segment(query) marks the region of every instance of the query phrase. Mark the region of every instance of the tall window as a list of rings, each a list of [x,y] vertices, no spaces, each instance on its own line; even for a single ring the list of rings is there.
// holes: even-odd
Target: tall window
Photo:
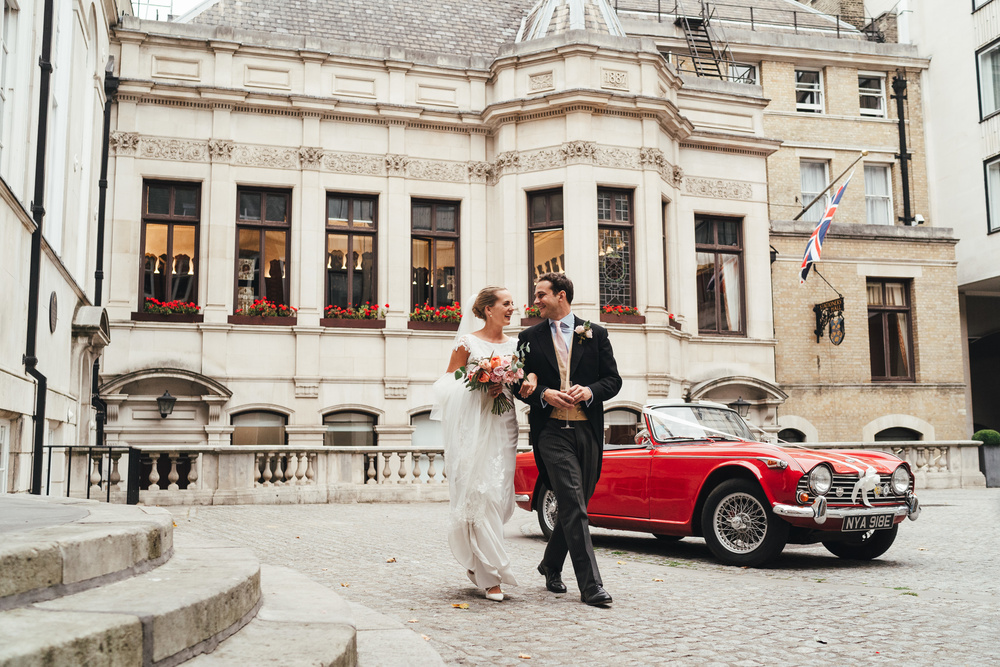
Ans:
[[[290,203],[290,192],[256,188],[239,188],[237,195],[237,215],[236,308],[248,308],[256,299],[267,299],[276,304],[290,305],[288,297],[289,293]]]
[[[326,427],[326,432],[324,438],[324,446],[352,446],[371,447],[376,445],[376,439],[375,426],[378,420],[374,415],[358,412],[349,412],[345,411],[324,415],[323,422]]]
[[[820,71],[804,70],[795,70],[795,81],[796,111],[810,113],[823,113],[823,106],[822,76]]]
[[[868,322],[872,380],[913,380],[911,313],[908,284],[900,281],[870,280],[867,282]]]
[[[412,201],[411,215],[412,231],[412,255],[411,260],[412,276],[411,293],[413,307],[427,303],[435,307],[453,305],[458,298],[458,270],[459,204],[455,202],[420,200]]]
[[[343,308],[377,302],[376,259],[377,198],[329,193],[327,197],[327,305],[335,305]]]
[[[597,205],[599,233],[598,261],[600,305],[613,305],[634,306],[634,268],[632,192],[624,190],[598,189]]]
[[[531,268],[531,283],[528,288],[532,290],[534,285],[542,274],[549,272],[565,272],[564,259],[563,197],[561,188],[545,191],[528,193],[528,224],[530,240],[529,251],[529,260]]]
[[[859,92],[860,112],[861,116],[885,117],[886,113],[885,96],[885,76],[870,74],[859,74],[858,78],[859,84]]]
[[[800,164],[801,204],[803,208],[828,186],[828,166],[827,162],[802,160]],[[829,194],[827,193],[813,204],[801,218],[805,221],[819,223],[829,203]]]
[[[987,196],[988,229],[989,233],[1000,231],[1000,158],[996,158],[985,163],[986,179],[987,186],[986,190]]]
[[[11,5],[8,0],[4,0],[0,28],[0,156],[7,148],[10,123],[10,94],[12,90],[12,81],[13,69],[11,61],[11,52],[14,47],[13,40],[16,33],[16,26],[17,12]]]
[[[1000,111],[1000,43],[995,43],[978,52],[977,59],[977,66],[979,81],[980,103],[981,119]]]
[[[886,165],[864,165],[864,174],[866,210],[868,224],[887,225],[893,225],[893,210],[891,192],[890,167]]]
[[[698,323],[700,332],[708,334],[744,334],[743,316],[744,308],[743,287],[741,219],[695,216],[696,249],[696,286],[698,298]]]
[[[142,237],[143,256],[140,271],[141,278],[139,311],[142,311],[147,296],[165,302],[176,300],[191,302],[197,300],[198,261],[197,257],[200,210],[200,185],[195,183],[145,181],[142,202]]]
[[[248,412],[231,416],[234,429],[232,435],[232,445],[237,446],[262,446],[283,445],[287,444],[285,428],[287,418],[283,415],[276,413],[262,411]]]

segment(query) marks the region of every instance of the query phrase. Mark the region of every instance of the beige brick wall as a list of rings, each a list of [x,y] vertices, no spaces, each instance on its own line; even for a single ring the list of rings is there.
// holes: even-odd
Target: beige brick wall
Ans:
[[[776,379],[790,397],[779,409],[779,416],[792,415],[806,419],[817,428],[820,440],[859,440],[865,425],[885,415],[903,415],[930,423],[937,439],[965,438],[964,391],[960,342],[954,244],[924,239],[846,238],[838,235],[835,224],[823,248],[823,259],[817,266],[829,282],[845,296],[845,338],[841,346],[833,346],[826,330],[820,342],[816,343],[813,305],[835,298],[836,294],[814,271],[801,287],[797,276],[808,233],[771,235],[781,260],[772,265],[776,353]],[[901,278],[910,284],[914,353],[915,382],[872,383],[867,318],[866,278],[875,278]]]

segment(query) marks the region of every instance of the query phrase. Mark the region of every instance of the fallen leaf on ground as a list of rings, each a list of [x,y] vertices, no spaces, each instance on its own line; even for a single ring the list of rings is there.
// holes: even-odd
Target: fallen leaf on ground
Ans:
[[[518,655],[518,658],[523,659],[531,659],[531,656],[528,654],[523,654],[523,653]]]
[[[327,569],[329,568],[323,568],[320,570],[325,571],[329,570]]]
[[[340,585],[345,588],[350,586],[350,584],[348,583],[341,583]]]
[[[395,563],[396,561],[397,560],[393,557],[391,557],[386,560],[387,563]]]
[[[452,606],[454,608],[465,609],[469,609],[469,605],[466,603],[453,603]]]
[[[418,619],[410,619],[412,620],[408,620],[407,623],[417,623],[419,622]]]
[[[660,578],[654,578],[653,581],[656,582],[663,582],[664,580]]]
[[[295,539],[300,539],[300,536],[295,536]]]
[[[424,641],[429,641],[430,637],[424,634],[421,634],[422,639],[426,640]]]
[[[626,562],[618,560],[620,561],[617,561],[617,564],[621,565],[626,564],[624,563]]]
[[[173,527],[175,527],[176,529],[177,525],[176,522],[173,522]]]
[[[920,551],[926,551],[927,549],[928,548],[920,547],[917,549]]]

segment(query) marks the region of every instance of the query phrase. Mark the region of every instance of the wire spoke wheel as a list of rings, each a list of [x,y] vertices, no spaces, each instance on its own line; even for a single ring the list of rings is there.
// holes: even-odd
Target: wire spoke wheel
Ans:
[[[734,553],[748,553],[759,547],[763,542],[767,533],[767,519],[764,509],[756,498],[746,493],[734,493],[724,498],[717,507],[713,519],[714,528],[721,544]]]
[[[555,494],[553,491],[544,486],[539,487],[538,516],[538,523],[545,539],[549,539],[558,522],[558,505]]]

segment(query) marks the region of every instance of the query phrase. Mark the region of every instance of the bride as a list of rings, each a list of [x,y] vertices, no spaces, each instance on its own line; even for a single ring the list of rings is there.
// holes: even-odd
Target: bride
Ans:
[[[481,329],[472,332],[473,320],[467,310],[463,316],[446,374],[434,384],[435,404],[431,417],[441,421],[445,458],[445,469],[450,491],[450,513],[448,540],[453,553],[472,581],[490,600],[503,601],[500,584],[517,585],[503,542],[503,526],[515,510],[513,480],[518,430],[514,408],[498,416],[491,413],[494,398],[506,389],[496,384],[489,393],[468,391],[463,381],[455,378],[455,371],[471,362],[496,355],[513,355],[516,351],[517,339],[508,337],[503,332],[514,311],[513,299],[509,291],[500,287],[486,287],[479,292],[471,308],[472,315],[486,322]],[[526,378],[520,390],[521,395],[530,396],[538,383],[533,374]]]

